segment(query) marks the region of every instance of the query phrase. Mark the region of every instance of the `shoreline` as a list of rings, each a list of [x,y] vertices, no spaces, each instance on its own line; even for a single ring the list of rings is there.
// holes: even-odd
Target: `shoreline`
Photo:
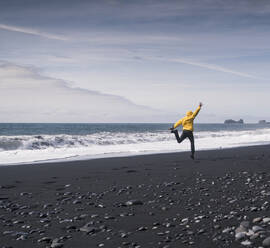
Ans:
[[[119,153],[104,155],[93,155],[92,157],[86,156],[73,156],[69,158],[50,159],[46,160],[40,160],[29,162],[14,163],[4,164],[0,164],[0,167],[12,166],[31,165],[36,165],[49,164],[53,163],[56,164],[60,163],[79,162],[95,160],[103,159],[118,158],[124,158],[142,156],[162,155],[167,154],[172,154],[185,153],[190,154],[190,151],[185,150],[181,150],[179,151],[175,151],[153,152],[149,152],[143,153],[145,152],[133,153],[129,154],[124,152],[123,154]],[[196,154],[199,152],[207,152],[223,150],[237,149],[257,147],[264,146],[270,146],[270,142],[269,144],[246,145],[242,146],[229,147],[225,147],[205,149],[196,150]],[[75,157],[79,158],[75,160]]]
[[[205,247],[242,247],[241,242],[251,242],[253,247],[261,246],[264,239],[270,236],[270,225],[266,218],[270,217],[270,206],[267,202],[270,194],[270,151],[270,145],[255,146],[217,150],[197,151],[195,162],[189,158],[189,152],[183,152],[97,159],[90,160],[5,166],[0,166],[0,247],[78,247],[82,248],[95,247],[107,247],[111,248],[126,247],[148,248]],[[235,232],[244,220],[249,222],[241,239],[235,241]],[[260,232],[247,235],[245,234],[256,225],[262,228]]]

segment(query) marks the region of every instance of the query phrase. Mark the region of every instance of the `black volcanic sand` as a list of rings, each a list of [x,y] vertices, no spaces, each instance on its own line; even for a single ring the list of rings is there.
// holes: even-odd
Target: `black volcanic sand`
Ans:
[[[100,159],[85,161],[0,167],[0,247],[71,247],[76,248],[107,247],[111,248],[124,247],[150,248],[171,247],[257,247],[270,245],[270,217],[270,146],[257,146],[253,147],[197,152],[195,162],[189,158],[189,153],[181,153]]]

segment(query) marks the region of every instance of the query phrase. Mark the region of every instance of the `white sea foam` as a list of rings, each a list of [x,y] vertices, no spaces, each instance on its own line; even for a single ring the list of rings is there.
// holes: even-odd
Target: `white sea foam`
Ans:
[[[86,135],[32,135],[10,136],[0,136],[0,164],[3,165],[44,161],[76,159],[85,159],[110,156],[133,155],[140,154],[169,152],[182,151],[186,151],[190,149],[190,145],[188,140],[179,145],[173,135],[168,132],[161,131],[159,132],[132,132],[128,133],[120,132],[102,132]],[[215,149],[253,145],[258,144],[270,144],[270,128],[253,130],[237,131],[195,132],[195,144],[197,150]]]

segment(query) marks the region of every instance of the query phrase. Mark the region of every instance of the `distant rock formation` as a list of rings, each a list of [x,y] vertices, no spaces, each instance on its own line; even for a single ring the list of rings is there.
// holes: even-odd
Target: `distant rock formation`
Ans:
[[[257,123],[262,124],[270,124],[270,122],[268,122],[265,120],[261,120]]]
[[[241,118],[239,121],[236,121],[232,119],[228,119],[224,121],[224,124],[244,124],[243,118],[242,120]]]

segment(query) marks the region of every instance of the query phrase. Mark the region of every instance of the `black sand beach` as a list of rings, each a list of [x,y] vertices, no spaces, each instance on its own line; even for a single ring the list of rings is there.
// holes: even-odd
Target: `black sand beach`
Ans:
[[[270,212],[270,146],[256,146],[251,147],[211,151],[196,152],[197,159],[193,162],[189,157],[189,153],[180,153],[101,159],[71,162],[10,166],[0,167],[0,247],[78,247],[82,248],[101,247],[115,248],[120,247],[155,248],[164,247],[257,247],[270,245]]]

